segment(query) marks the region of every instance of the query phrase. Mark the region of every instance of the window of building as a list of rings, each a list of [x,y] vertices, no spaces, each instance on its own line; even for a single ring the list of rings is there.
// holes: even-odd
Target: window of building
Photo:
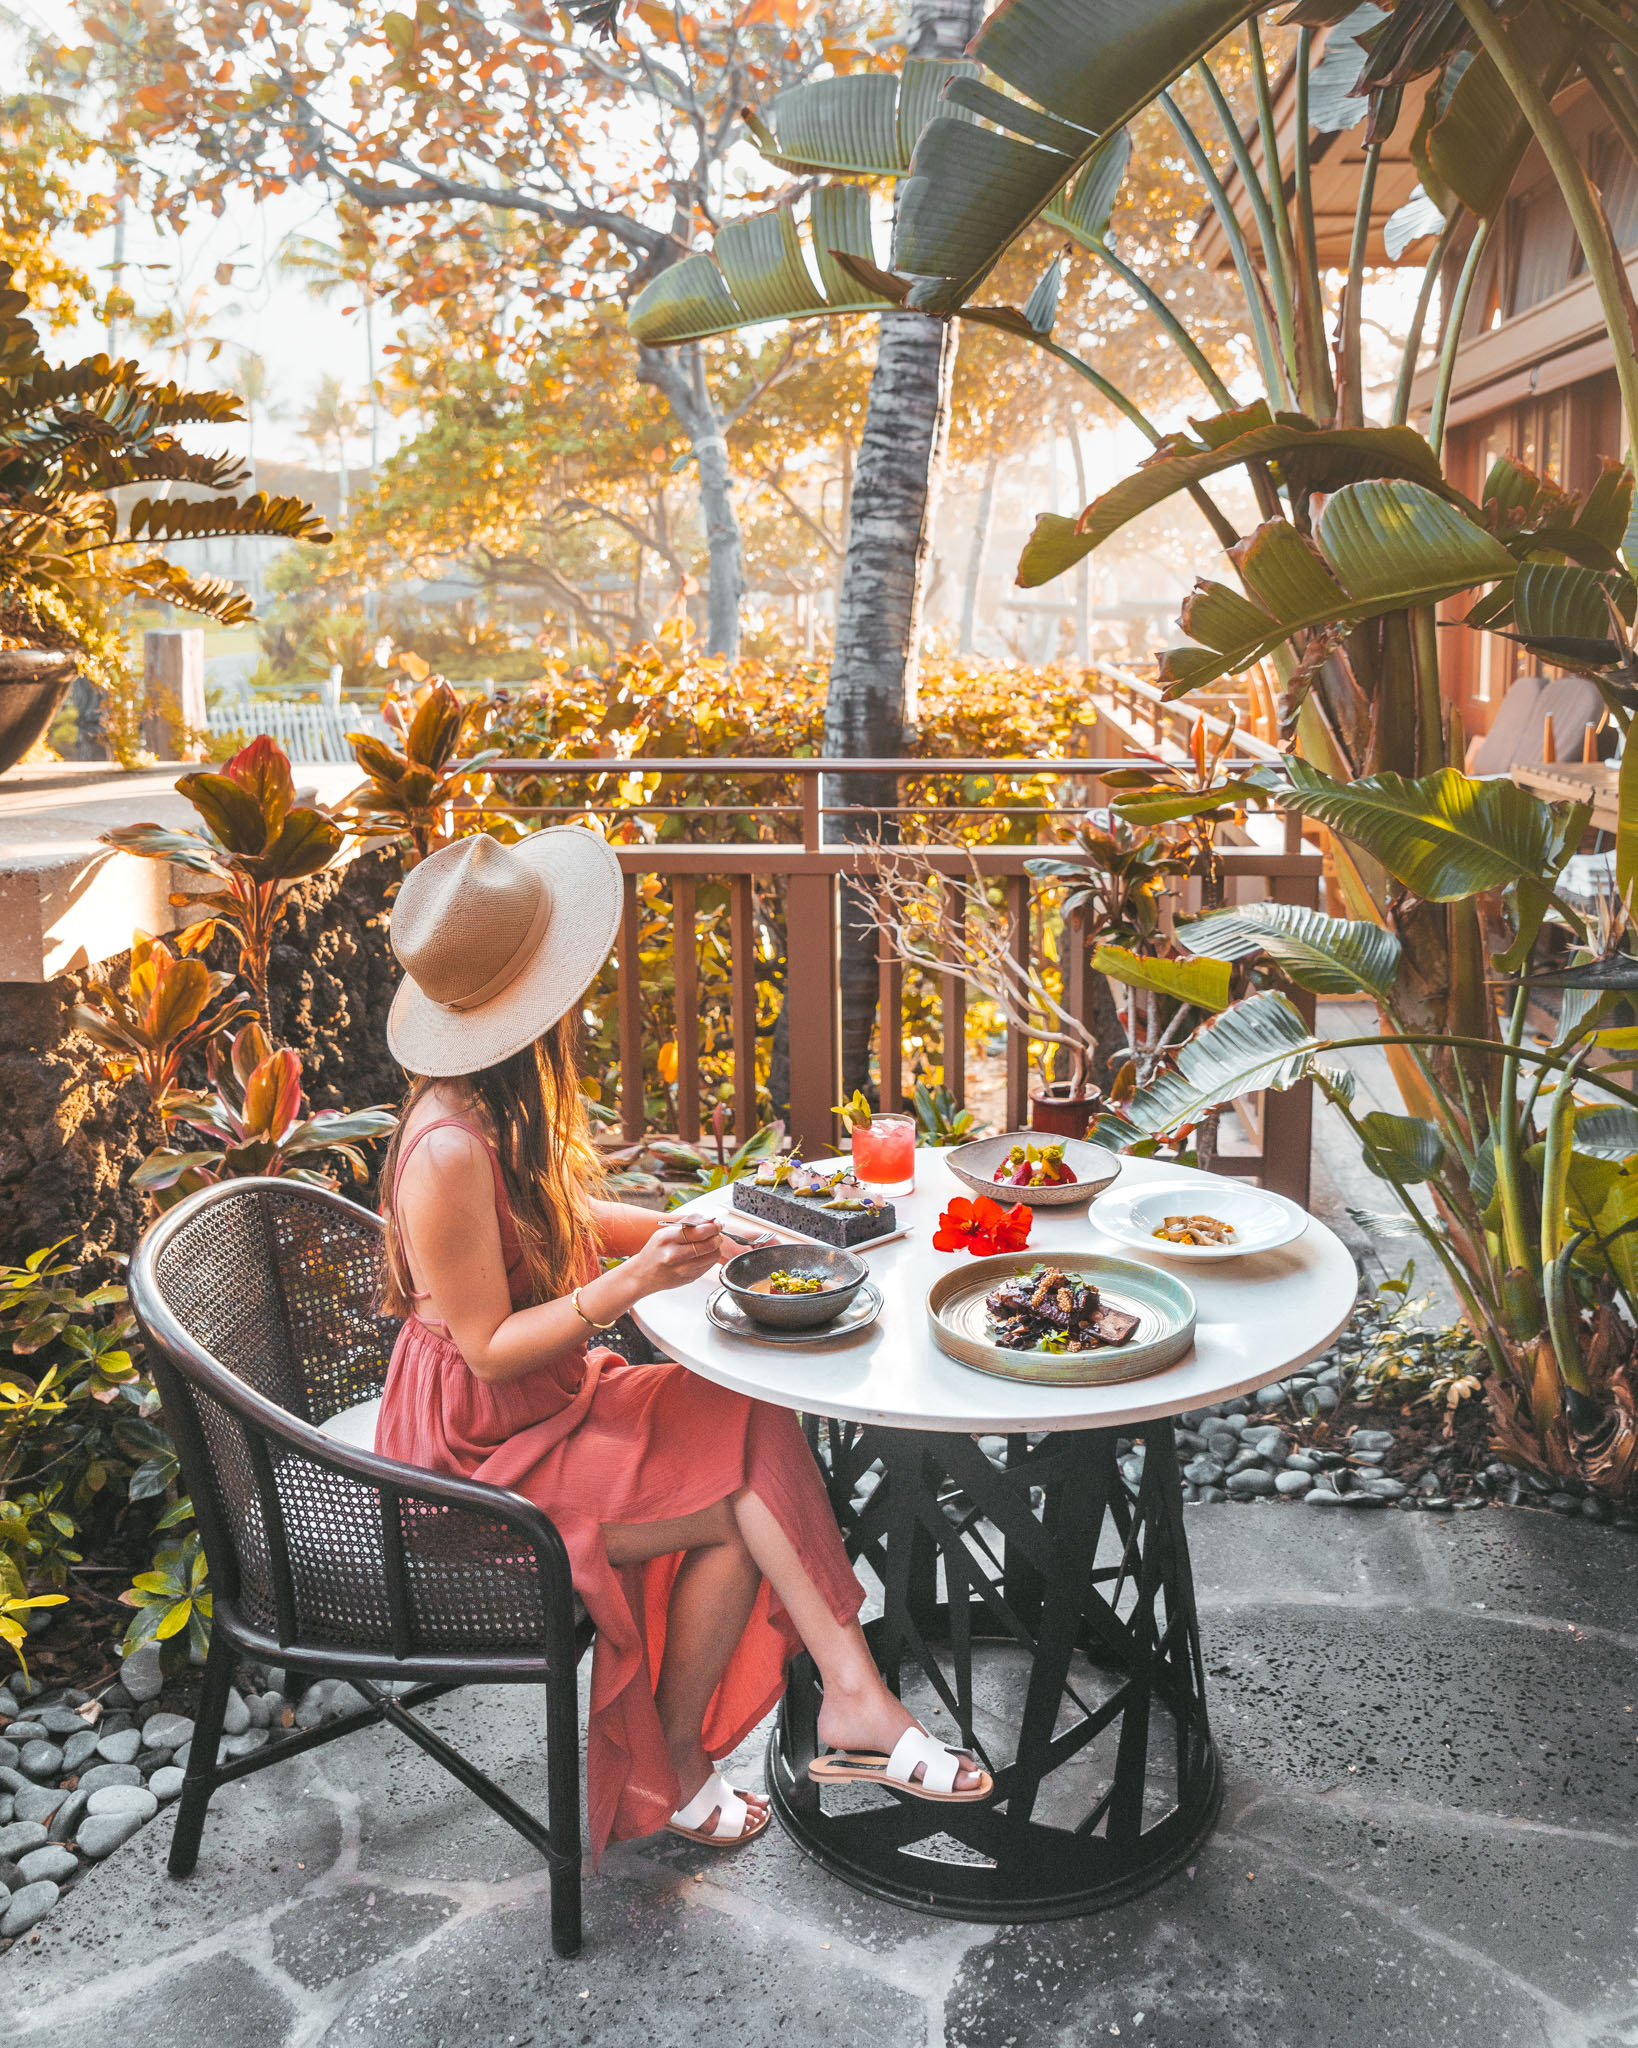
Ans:
[[[1547,182],[1510,204],[1506,225],[1513,252],[1511,287],[1507,307],[1508,317],[1514,317],[1563,290],[1580,270],[1580,249],[1567,208],[1556,183]]]
[[[1627,249],[1638,243],[1638,162],[1610,136],[1603,136],[1592,158],[1594,176],[1600,185],[1603,204],[1617,245]]]

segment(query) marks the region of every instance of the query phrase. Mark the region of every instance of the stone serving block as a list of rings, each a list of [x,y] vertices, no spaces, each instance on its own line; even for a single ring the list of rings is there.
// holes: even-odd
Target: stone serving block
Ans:
[[[856,1211],[827,1211],[818,1200],[795,1198],[778,1189],[759,1187],[746,1178],[734,1183],[733,1202],[736,1209],[761,1221],[798,1232],[839,1248],[849,1248],[894,1232],[898,1226],[891,1202]]]

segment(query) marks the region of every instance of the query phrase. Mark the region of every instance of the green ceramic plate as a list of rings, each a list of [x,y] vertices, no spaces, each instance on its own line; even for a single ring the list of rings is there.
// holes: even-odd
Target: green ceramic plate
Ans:
[[[1179,1362],[1193,1346],[1197,1307],[1192,1291],[1173,1274],[1109,1254],[1053,1250],[1049,1260],[1064,1271],[1093,1278],[1106,1302],[1140,1318],[1138,1329],[1127,1343],[1073,1354],[1002,1349],[989,1340],[985,1296],[1001,1282],[1044,1262],[1041,1251],[1006,1254],[967,1262],[945,1274],[928,1290],[927,1307],[933,1338],[947,1354],[985,1373],[1011,1380],[1058,1387],[1096,1385],[1137,1379]]]

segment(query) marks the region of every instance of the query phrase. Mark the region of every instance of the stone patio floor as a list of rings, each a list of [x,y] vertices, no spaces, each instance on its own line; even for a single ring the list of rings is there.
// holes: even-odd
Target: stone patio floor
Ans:
[[[805,1860],[776,1827],[742,1854],[715,1857],[669,1837],[618,1847],[587,1886],[585,1954],[566,1964],[549,1951],[544,1873],[522,1842],[400,1739],[376,1729],[229,1787],[215,1800],[195,1878],[168,1880],[169,1814],[92,1873],[5,1959],[0,2041],[49,2048],[342,2048],[342,2044],[761,2048],[820,2042],[842,2048],[1085,2048],[1117,2038],[1167,2048],[1608,2048],[1638,2043],[1638,1550],[1629,1534],[1499,1508],[1441,1519],[1398,1512],[1318,1519],[1296,1506],[1189,1511],[1207,1666],[1229,1788],[1222,1824],[1191,1870],[1122,1910],[1047,1926],[992,1928],[928,1919],[865,1899]],[[437,1703],[427,1715],[529,1803],[545,1806],[537,1705],[524,1694],[491,1688]],[[760,1781],[760,1739],[737,1759],[745,1781]]]

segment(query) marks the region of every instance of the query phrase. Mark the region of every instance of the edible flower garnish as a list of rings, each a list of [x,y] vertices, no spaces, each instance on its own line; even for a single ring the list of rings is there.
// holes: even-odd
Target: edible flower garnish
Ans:
[[[872,1111],[868,1100],[861,1090],[856,1089],[846,1102],[833,1106],[833,1113],[840,1117],[849,1133],[856,1129],[870,1129],[872,1122]]]
[[[941,1215],[932,1241],[935,1249],[949,1252],[965,1248],[977,1257],[1023,1250],[1028,1244],[1034,1212],[1026,1205],[1019,1202],[1007,1210],[987,1196],[954,1198]]]

